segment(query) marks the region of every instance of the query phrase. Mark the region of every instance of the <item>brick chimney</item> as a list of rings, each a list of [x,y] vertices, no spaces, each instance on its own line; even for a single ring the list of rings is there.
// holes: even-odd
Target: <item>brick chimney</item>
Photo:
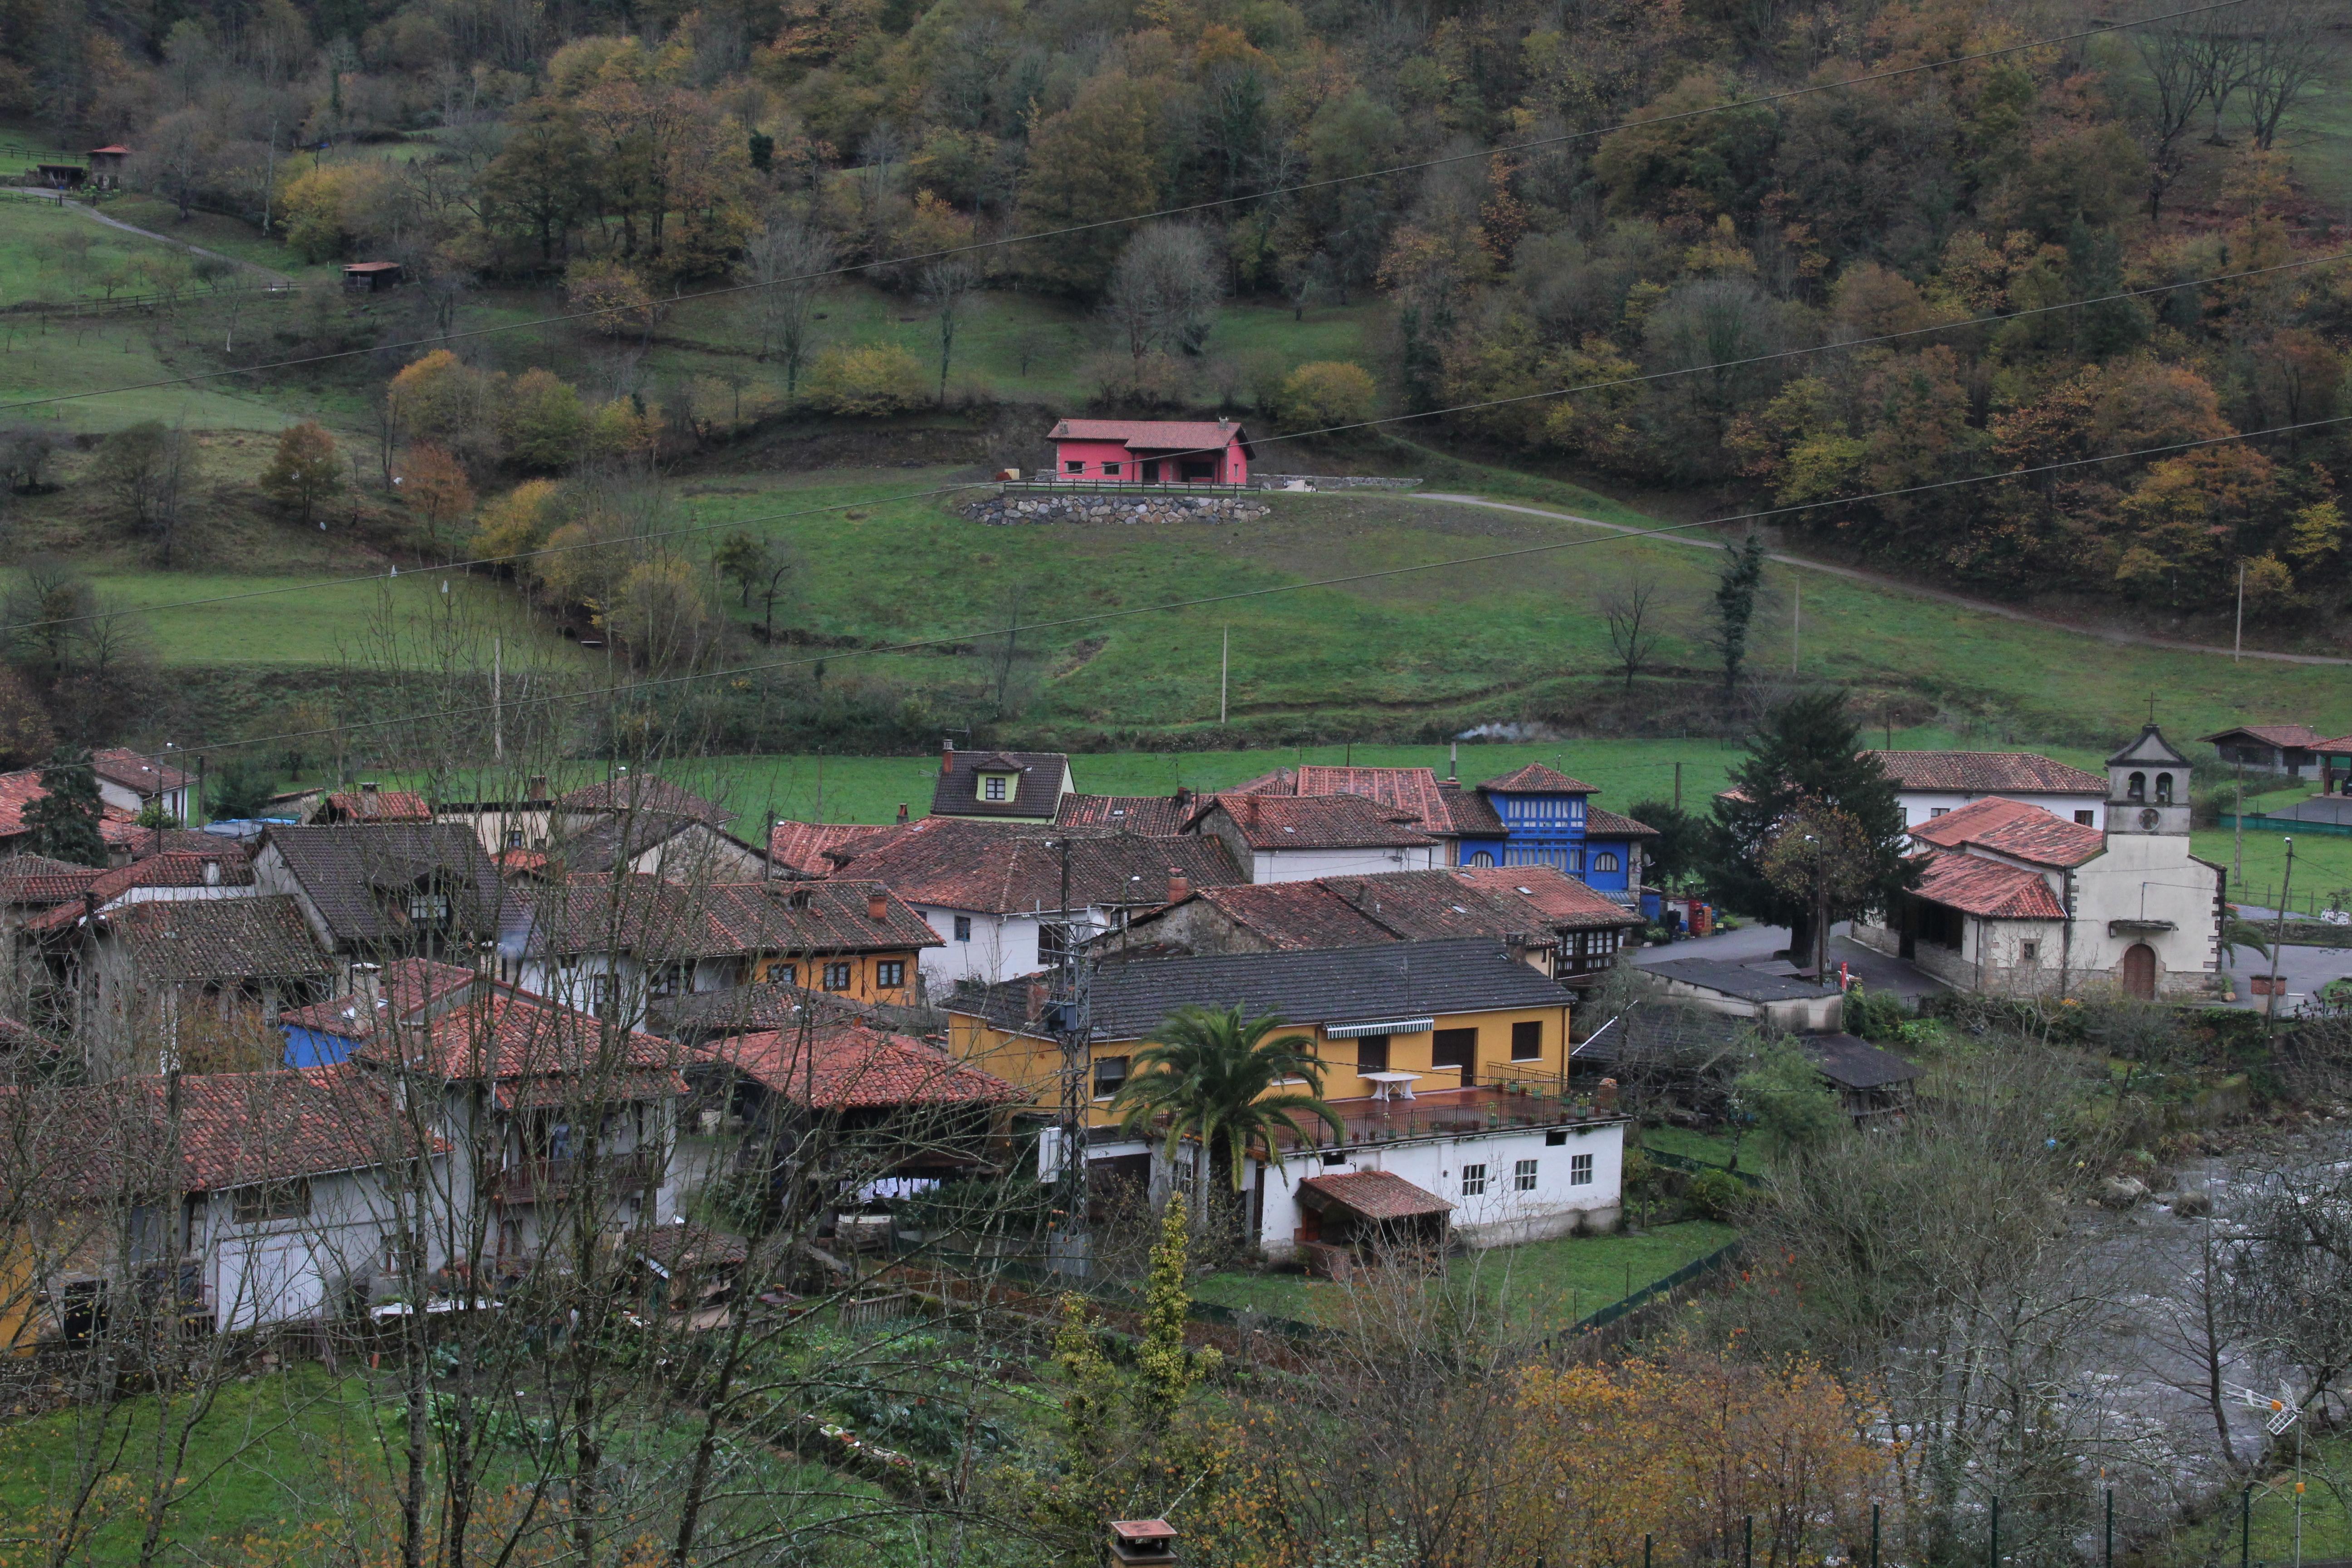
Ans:
[[[897,819],[897,825],[903,826],[907,825],[909,819],[909,810],[907,803],[900,803],[898,807]]]
[[[1045,1009],[1049,994],[1048,986],[1042,978],[1034,978],[1028,983],[1026,1003],[1026,1018],[1033,1023],[1042,1016]]]
[[[1167,901],[1171,904],[1179,902],[1189,897],[1191,889],[1188,877],[1181,868],[1171,868],[1169,871],[1167,889]]]
[[[1613,1112],[1618,1109],[1619,1089],[1617,1080],[1612,1078],[1604,1078],[1596,1088],[1594,1098],[1595,1110],[1602,1112]]]
[[[879,889],[869,892],[867,900],[867,911],[869,919],[877,923],[887,922],[888,916],[888,905],[887,895]]]
[[[550,799],[549,777],[543,774],[530,775],[525,798],[534,801]]]
[[[940,771],[942,777],[951,772],[954,754],[954,748],[951,738],[943,738]]]
[[[380,786],[379,783],[374,781],[362,781],[359,786],[360,791],[362,795],[374,795],[379,792]]]

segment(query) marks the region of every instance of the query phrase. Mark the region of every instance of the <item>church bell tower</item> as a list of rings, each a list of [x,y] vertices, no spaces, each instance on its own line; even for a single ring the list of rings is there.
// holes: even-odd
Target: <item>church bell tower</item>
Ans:
[[[2106,831],[2110,834],[2189,836],[2190,829],[2190,763],[2163,737],[2156,723],[2150,721],[2136,741],[2106,759],[2110,787],[2105,810]]]

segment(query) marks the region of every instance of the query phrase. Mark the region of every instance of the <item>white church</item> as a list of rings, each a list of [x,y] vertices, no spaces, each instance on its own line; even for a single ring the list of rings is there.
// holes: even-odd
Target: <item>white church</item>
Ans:
[[[2108,758],[2103,828],[2068,820],[2040,805],[1994,795],[1915,825],[1909,833],[1924,868],[1918,887],[1853,925],[1854,941],[1908,960],[1958,989],[1983,994],[2065,996],[2108,985],[2142,998],[2189,998],[2216,990],[2226,878],[2222,868],[2190,853],[2190,764],[2150,722],[2136,741]]]

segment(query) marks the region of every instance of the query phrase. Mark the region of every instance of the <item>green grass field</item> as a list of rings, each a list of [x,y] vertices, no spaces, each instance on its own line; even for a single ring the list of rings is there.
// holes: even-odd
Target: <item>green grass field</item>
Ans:
[[[310,584],[299,592],[179,608],[148,608],[278,587],[283,578],[188,573],[115,572],[96,574],[91,581],[110,606],[140,612],[157,657],[167,665],[287,665],[366,664],[378,648],[371,628],[388,594],[394,613],[410,619],[445,579],[444,575],[418,570],[394,579]],[[488,580],[453,573],[446,577],[478,626],[487,659],[488,637],[494,632],[505,637],[504,655],[509,672],[538,664],[588,668],[591,657],[561,637],[544,619],[530,616],[518,600]]]
[[[1457,1278],[1472,1279],[1517,1327],[1542,1331],[1565,1327],[1737,1239],[1732,1226],[1692,1220],[1642,1234],[1565,1238],[1473,1253],[1450,1264]],[[1205,1279],[1195,1289],[1196,1300],[1230,1308],[1248,1308],[1307,1322],[1339,1324],[1347,1321],[1352,1288],[1294,1273],[1223,1274]]]

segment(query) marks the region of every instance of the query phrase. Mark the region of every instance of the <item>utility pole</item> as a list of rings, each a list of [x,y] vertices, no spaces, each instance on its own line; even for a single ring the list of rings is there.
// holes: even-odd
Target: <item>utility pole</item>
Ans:
[[[2233,886],[2242,888],[2244,878],[2242,863],[2242,846],[2243,789],[2242,764],[2238,764],[2235,784],[2236,806],[2233,820],[2233,859],[2232,871]]]
[[[1791,652],[1791,678],[1796,678],[1799,671],[1801,638],[1801,582],[1797,582],[1793,587],[1792,637]]]
[[[2284,838],[2285,858],[2277,909],[2274,912],[2274,924],[2271,955],[2271,974],[2265,1011],[2266,1034],[2273,1027],[2279,991],[2279,970],[2287,900],[2290,892],[2294,850],[2294,838],[2290,836]]]
[[[1227,722],[1228,702],[1230,648],[1230,624],[1223,628],[1220,674],[1220,703],[1219,722],[1221,727]]]
[[[1674,783],[1673,800],[1675,810],[1680,811],[1682,794],[1682,772],[1683,764],[1679,760],[1674,763]]]
[[[2242,560],[2238,575],[2236,602],[2235,632],[2233,642],[2233,662],[2239,662],[2242,656],[2246,563]]]
[[[493,635],[493,727],[494,762],[502,765],[504,757],[502,719],[502,636]]]
[[[1059,1131],[1060,1144],[1055,1204],[1060,1212],[1059,1236],[1049,1245],[1049,1265],[1055,1271],[1083,1279],[1091,1272],[1087,1228],[1087,1152],[1086,1118],[1091,1097],[1090,965],[1081,954],[1091,923],[1073,916],[1070,908],[1070,841],[1066,836],[1055,844],[1059,858],[1059,905],[1052,925],[1059,933],[1059,948],[1045,1026],[1057,1038],[1060,1058]]]

